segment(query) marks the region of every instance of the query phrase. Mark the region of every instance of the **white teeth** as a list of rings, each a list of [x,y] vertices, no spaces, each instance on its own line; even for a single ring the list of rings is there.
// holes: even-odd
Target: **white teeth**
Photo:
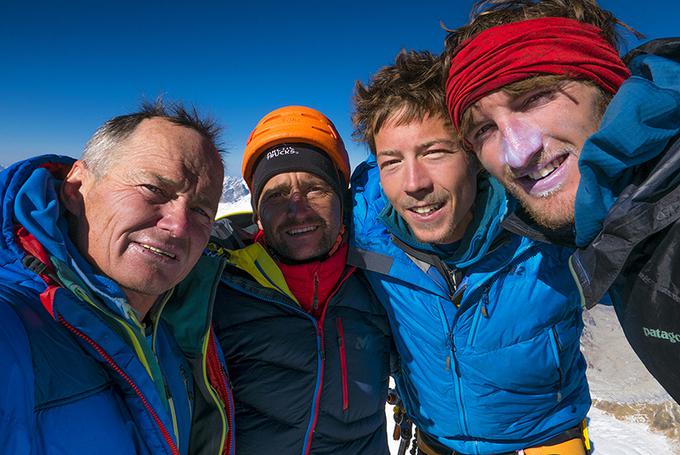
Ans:
[[[288,231],[286,232],[290,235],[297,235],[308,232],[313,231],[317,229],[317,227],[311,226],[309,227],[295,228]]]
[[[152,246],[145,244],[141,244],[144,248],[156,254],[164,256],[175,259],[176,257],[174,254],[161,250]]]
[[[415,207],[411,208],[412,211],[419,214],[428,214],[438,209],[438,207],[436,206],[427,206],[425,207]]]

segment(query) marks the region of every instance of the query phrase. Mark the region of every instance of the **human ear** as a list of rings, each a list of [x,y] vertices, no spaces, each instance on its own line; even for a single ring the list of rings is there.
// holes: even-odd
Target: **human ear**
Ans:
[[[63,182],[61,186],[60,193],[61,199],[66,209],[73,215],[78,216],[83,214],[83,191],[85,187],[86,180],[90,177],[91,172],[88,170],[83,162],[79,160],[74,163]]]

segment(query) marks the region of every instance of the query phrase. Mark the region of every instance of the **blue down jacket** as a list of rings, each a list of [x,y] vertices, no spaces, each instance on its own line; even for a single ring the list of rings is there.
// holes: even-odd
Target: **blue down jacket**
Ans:
[[[120,288],[108,278],[97,273],[79,253],[68,237],[68,227],[59,202],[59,185],[73,160],[65,157],[43,156],[15,164],[0,174],[0,197],[2,201],[0,252],[0,442],[3,453],[143,454],[234,453],[228,424],[232,417],[227,382],[210,329],[211,307],[208,303],[218,282],[222,264],[214,258],[204,258],[188,278],[171,292],[151,317],[153,323],[145,329],[136,319]]]
[[[280,454],[293,455],[388,455],[385,412],[389,373],[390,346],[389,325],[384,310],[371,292],[362,272],[341,264],[345,270],[338,283],[323,283],[324,276],[320,274],[317,285],[335,288],[318,320],[302,309],[277,264],[258,241],[246,247],[227,252],[228,263],[218,290],[213,321],[226,359],[235,399],[237,448],[240,455]],[[311,286],[313,273],[308,276]]]
[[[582,325],[579,295],[566,264],[570,251],[501,231],[500,222],[508,210],[508,202],[498,181],[480,176],[474,221],[455,252],[448,253],[432,246],[418,243],[381,191],[375,159],[371,156],[357,168],[352,177],[354,208],[353,242],[359,254],[349,261],[366,269],[370,283],[387,310],[401,362],[396,382],[407,411],[419,429],[451,449],[468,454],[490,454],[515,450],[538,445],[581,423],[591,405],[585,374],[586,365],[578,346]]]

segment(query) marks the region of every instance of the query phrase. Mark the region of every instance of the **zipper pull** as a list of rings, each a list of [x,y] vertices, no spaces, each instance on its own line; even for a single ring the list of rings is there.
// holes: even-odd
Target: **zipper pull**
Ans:
[[[318,286],[319,284],[318,275],[315,271],[314,278],[314,285],[313,302],[313,306],[312,306],[315,313],[318,309],[318,303],[319,305],[318,296]]]
[[[453,362],[454,370],[457,376],[460,377],[460,373],[456,357],[456,347],[454,343],[453,336],[453,331],[452,329],[449,333],[449,340],[450,348],[451,356],[450,354],[451,359]],[[451,369],[450,368],[450,361],[447,357],[447,370]]]

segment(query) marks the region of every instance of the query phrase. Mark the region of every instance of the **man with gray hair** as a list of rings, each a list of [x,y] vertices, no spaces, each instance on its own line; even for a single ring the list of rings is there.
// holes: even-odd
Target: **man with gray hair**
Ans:
[[[215,143],[218,127],[179,105],[163,106],[161,102],[143,105],[141,111],[113,118],[100,127],[89,142],[81,160],[57,156],[40,156],[16,163],[0,174],[1,215],[0,264],[0,372],[0,444],[7,453],[234,453],[230,435],[231,399],[225,372],[210,327],[212,287],[218,282],[221,266],[218,260],[201,256],[207,242],[221,193],[223,166]]]

